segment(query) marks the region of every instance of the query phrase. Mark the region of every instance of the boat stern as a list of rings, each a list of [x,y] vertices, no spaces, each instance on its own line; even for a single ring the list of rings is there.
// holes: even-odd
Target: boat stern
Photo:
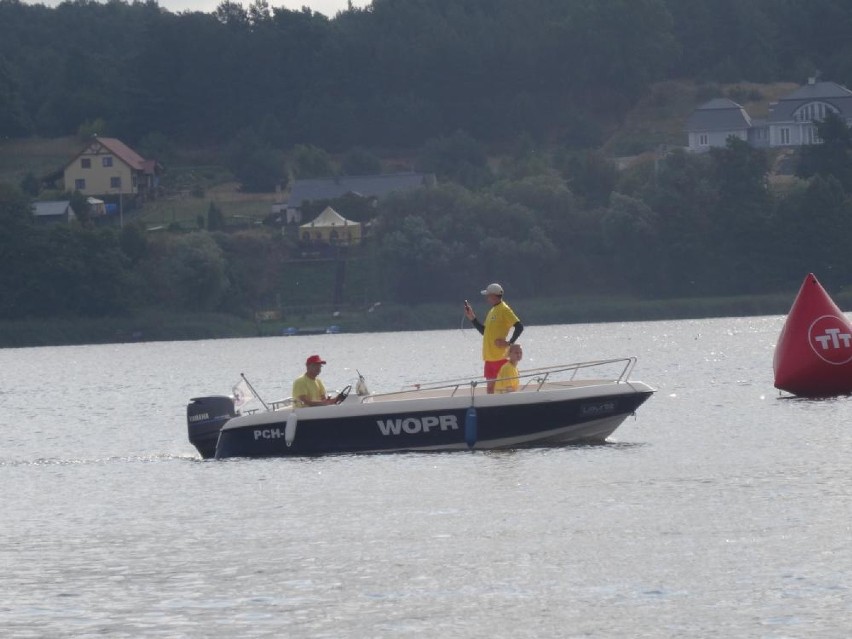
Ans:
[[[208,396],[210,397],[192,398],[187,406],[187,422],[188,440],[197,448],[203,459],[214,458],[220,430],[224,424],[236,415],[234,404],[232,398],[225,396]]]

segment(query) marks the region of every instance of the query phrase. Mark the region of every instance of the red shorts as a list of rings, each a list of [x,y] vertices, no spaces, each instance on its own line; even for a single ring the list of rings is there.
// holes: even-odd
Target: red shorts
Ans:
[[[505,363],[508,362],[508,359],[500,359],[502,360],[490,361],[485,361],[484,366],[484,377],[488,380],[495,380],[497,377],[500,370]]]

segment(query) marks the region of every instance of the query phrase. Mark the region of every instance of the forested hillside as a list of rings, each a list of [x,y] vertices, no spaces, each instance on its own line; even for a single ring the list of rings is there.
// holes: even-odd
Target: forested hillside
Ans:
[[[246,6],[224,1],[214,13],[170,13],[153,2],[65,2],[57,8],[0,0],[0,136],[38,135],[48,137],[74,133],[83,122],[102,118],[111,133],[133,144],[155,131],[181,142],[226,141],[249,124],[277,147],[309,142],[335,152],[354,146],[412,147],[461,129],[488,144],[514,138],[521,132],[558,131],[594,146],[588,123],[616,120],[652,82],[669,77],[718,82],[804,80],[816,71],[842,84],[852,83],[852,5],[841,0],[524,0],[375,0],[370,8],[349,10],[330,20],[320,14],[272,7],[264,0]]]
[[[671,119],[685,116],[667,86],[692,86],[688,108],[716,96],[767,102],[757,83],[801,82],[813,75],[852,85],[852,4],[834,0],[595,0],[374,0],[372,7],[346,11],[331,19],[308,11],[278,10],[259,0],[247,7],[223,2],[214,13],[169,13],[153,2],[71,2],[53,9],[0,0],[0,136],[11,138],[96,133],[119,137],[152,156],[179,146],[216,148],[246,191],[268,188],[288,177],[377,171],[404,156],[415,168],[437,174],[439,186],[397,195],[366,211],[335,202],[342,213],[373,222],[367,243],[349,252],[343,304],[382,300],[410,303],[461,299],[491,280],[506,282],[514,296],[626,295],[647,299],[767,293],[794,289],[809,270],[835,291],[852,282],[848,247],[852,245],[852,133],[843,121],[826,121],[819,126],[824,144],[804,150],[796,160],[796,176],[779,187],[768,179],[775,156],[738,142],[697,157],[676,149],[681,131],[618,138],[635,106]],[[121,230],[80,224],[53,230],[33,226],[25,190],[37,197],[37,183],[0,187],[0,317],[106,316],[149,308],[187,312],[221,310],[247,316],[260,309],[331,304],[337,262],[300,263],[297,241],[276,227],[224,232],[217,214],[154,236],[133,223]],[[613,154],[640,156],[618,169]]]

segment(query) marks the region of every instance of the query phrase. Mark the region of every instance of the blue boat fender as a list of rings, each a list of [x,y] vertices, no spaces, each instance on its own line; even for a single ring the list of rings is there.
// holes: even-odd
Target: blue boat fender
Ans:
[[[465,423],[465,441],[470,449],[476,445],[478,435],[477,430],[477,412],[475,406],[471,406],[466,410]]]
[[[296,435],[297,421],[297,416],[295,412],[292,412],[288,417],[286,422],[285,431],[285,442],[287,447],[290,447],[292,445]]]

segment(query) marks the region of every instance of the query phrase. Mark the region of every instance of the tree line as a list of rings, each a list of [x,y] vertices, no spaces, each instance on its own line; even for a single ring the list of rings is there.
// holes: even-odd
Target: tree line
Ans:
[[[413,148],[461,129],[490,146],[514,140],[522,131],[538,138],[556,132],[571,145],[596,146],[601,123],[617,121],[652,82],[673,77],[717,82],[803,80],[816,72],[843,84],[852,82],[852,49],[848,46],[852,6],[842,0],[613,0],[375,0],[368,8],[352,8],[332,18],[308,10],[293,11],[256,0],[247,6],[225,0],[212,13],[171,13],[154,2],[68,0],[54,8],[0,0],[0,137],[70,135],[92,121],[102,122],[107,133],[135,144],[156,133],[179,143],[227,143],[248,125],[274,148],[310,143],[338,153],[352,147]]]

